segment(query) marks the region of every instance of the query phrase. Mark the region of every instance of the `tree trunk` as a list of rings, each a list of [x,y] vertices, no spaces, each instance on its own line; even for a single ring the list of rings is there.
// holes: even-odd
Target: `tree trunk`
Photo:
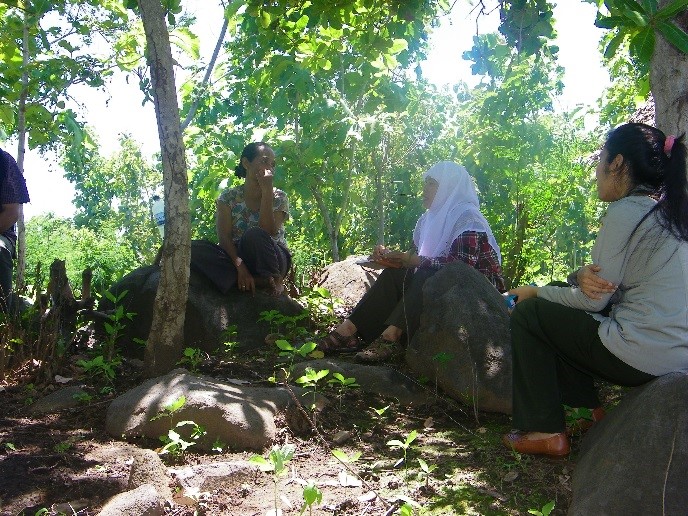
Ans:
[[[26,140],[26,101],[28,96],[29,35],[29,6],[27,2],[27,8],[24,13],[22,36],[22,65],[21,88],[18,108],[17,127],[18,141],[17,164],[22,176],[24,173],[24,164]],[[24,293],[26,286],[25,276],[26,262],[26,240],[23,208],[21,203],[17,223],[17,260],[15,290],[18,293]]]
[[[656,44],[651,62],[650,77],[652,94],[654,98],[656,123],[657,127],[667,134],[679,135],[688,132],[688,56],[666,41],[660,32],[656,31]],[[685,31],[688,31],[688,11],[684,10],[681,14],[675,17],[672,21]],[[669,4],[671,0],[660,0],[658,5],[660,9]]]
[[[147,43],[147,58],[151,74],[153,94],[162,157],[166,223],[161,264],[161,274],[154,306],[153,319],[145,353],[145,369],[148,376],[160,375],[172,369],[180,357],[184,342],[184,327],[190,269],[190,232],[187,170],[181,128],[170,43],[163,9],[160,0],[138,0]]]

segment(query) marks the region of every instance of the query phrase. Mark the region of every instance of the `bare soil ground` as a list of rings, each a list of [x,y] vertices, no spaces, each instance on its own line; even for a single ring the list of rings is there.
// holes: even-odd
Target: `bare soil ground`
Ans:
[[[295,456],[288,464],[288,473],[275,485],[269,473],[260,473],[234,485],[229,485],[201,495],[199,500],[183,499],[166,509],[169,515],[265,515],[277,505],[284,515],[300,514],[304,482],[313,481],[322,493],[322,501],[311,506],[313,515],[460,514],[501,515],[529,514],[529,510],[541,511],[548,502],[555,501],[554,515],[565,514],[570,502],[572,474],[580,439],[574,439],[572,457],[562,461],[523,456],[505,449],[499,436],[510,429],[510,417],[498,414],[476,413],[440,395],[432,406],[407,407],[351,388],[341,395],[332,390],[324,392],[333,402],[317,417],[310,435],[297,437],[284,428],[276,445],[295,444]],[[112,394],[99,395],[102,384],[89,384],[95,397],[77,408],[39,417],[29,415],[30,404],[56,387],[6,383],[0,393],[0,515],[74,514],[94,516],[111,496],[126,489],[130,466],[125,463],[105,466],[88,458],[117,444],[104,430],[108,401],[143,380],[131,366],[118,371]],[[228,360],[212,359],[201,365],[199,373],[209,376],[243,378],[253,383],[264,382],[275,373],[276,353],[268,352],[239,354]],[[226,450],[211,454],[195,454],[192,447],[180,457],[163,456],[167,463],[176,467],[220,461],[248,460],[254,453]],[[360,451],[360,457],[346,468],[331,455],[336,447],[351,456]],[[405,441],[414,429],[419,434],[406,451],[386,444],[391,440]],[[339,431],[351,432],[351,438],[339,446],[332,443]],[[161,444],[153,440],[137,440],[135,445],[156,450]],[[424,476],[418,458],[434,469]],[[400,508],[404,500],[412,501],[413,513]],[[353,480],[361,486],[346,487],[342,484]],[[74,376],[74,369],[64,370],[64,376]]]

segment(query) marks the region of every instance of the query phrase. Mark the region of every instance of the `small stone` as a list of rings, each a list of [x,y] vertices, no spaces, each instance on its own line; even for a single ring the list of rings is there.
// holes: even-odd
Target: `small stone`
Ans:
[[[343,444],[351,438],[353,434],[349,431],[340,431],[335,434],[333,438],[333,442],[338,445],[342,445]]]

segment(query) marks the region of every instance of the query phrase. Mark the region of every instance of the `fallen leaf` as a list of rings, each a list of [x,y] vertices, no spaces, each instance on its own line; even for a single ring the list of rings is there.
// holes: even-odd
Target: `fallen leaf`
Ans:
[[[429,429],[427,428],[432,428],[434,424],[434,419],[430,415],[424,422],[424,428]]]
[[[59,375],[55,375],[55,382],[62,384],[70,382],[73,378],[69,377],[64,377]]]
[[[366,502],[373,501],[377,496],[377,495],[374,491],[370,491],[362,495],[357,498],[359,502]]]
[[[341,486],[346,487],[359,487],[362,485],[362,481],[357,478],[350,475],[343,469],[338,475],[338,479]]]
[[[251,384],[250,383],[250,382],[245,380],[235,379],[227,379],[226,381],[232,384],[241,385]]]

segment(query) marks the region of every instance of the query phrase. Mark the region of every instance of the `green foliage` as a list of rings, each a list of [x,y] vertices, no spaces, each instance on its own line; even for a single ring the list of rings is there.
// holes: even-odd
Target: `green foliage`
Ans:
[[[97,141],[85,132],[84,150],[78,161],[68,154],[64,156],[62,164],[65,170],[65,177],[74,184],[76,213],[74,217],[74,225],[79,228],[86,227],[98,232],[105,228],[112,228],[115,232],[118,240],[140,262],[152,263],[156,252],[161,243],[158,231],[151,218],[150,203],[153,195],[160,192],[162,181],[162,174],[158,166],[150,165],[142,154],[139,144],[127,135],[121,136],[119,141],[120,149],[113,155],[106,159],[99,155]]]
[[[159,437],[164,445],[158,452],[161,455],[168,453],[176,457],[180,456],[191,446],[195,445],[197,440],[205,435],[206,431],[204,427],[192,421],[180,421],[173,425],[174,415],[182,409],[186,402],[186,397],[182,395],[171,403],[167,405],[157,414],[150,419],[153,421],[166,417],[170,419],[170,429],[167,434]],[[174,429],[185,427],[186,426],[191,427],[190,436],[187,440],[178,432]]]
[[[107,335],[105,340],[102,344],[106,360],[112,360],[116,353],[116,344],[126,326],[126,320],[132,320],[136,314],[132,312],[125,312],[124,307],[121,302],[128,292],[126,289],[116,295],[107,290],[103,293],[107,299],[115,306],[113,313],[108,315],[108,320],[103,324]]]
[[[182,357],[177,363],[178,365],[187,366],[191,372],[198,372],[200,364],[207,358],[207,354],[198,348],[192,348],[188,347],[184,349]]]
[[[527,513],[537,516],[549,516],[555,506],[555,501],[551,499],[551,501],[544,505],[541,510],[533,509],[529,509]]]
[[[295,449],[294,445],[288,444],[282,446],[274,445],[268,455],[267,459],[259,455],[254,455],[248,461],[254,463],[264,472],[272,472],[272,476],[274,485],[274,498],[275,514],[279,514],[278,501],[278,481],[280,477],[288,472],[286,465],[290,462],[294,455]]]
[[[103,355],[99,355],[90,360],[79,360],[77,363],[88,375],[94,378],[101,378],[109,382],[113,381],[116,375],[116,369],[121,363],[121,358],[116,356],[109,360],[107,360]]]
[[[33,217],[26,224],[27,260],[27,271],[36,271],[40,263],[40,273],[36,279],[36,286],[45,289],[48,281],[47,272],[54,259],[66,261],[67,276],[73,289],[78,292],[80,288],[82,271],[90,267],[93,271],[92,289],[96,292],[106,290],[126,273],[136,268],[139,264],[132,250],[126,245],[118,234],[117,229],[110,224],[105,224],[96,230],[85,227],[78,228],[70,219],[57,218],[50,214]]]
[[[51,2],[28,2],[26,10],[17,3],[5,2],[0,5],[0,103],[0,131],[10,134],[17,132],[18,110],[21,96],[26,95],[26,123],[29,147],[44,150],[61,142],[78,154],[82,124],[76,120],[76,114],[65,106],[69,97],[68,88],[77,83],[99,88],[112,73],[108,60],[95,55],[92,44],[95,34],[109,42],[127,29],[128,19],[118,0],[105,0],[81,2],[60,0]],[[27,31],[29,59],[25,68],[22,57],[22,39],[24,27]],[[24,86],[22,76],[29,77]]]
[[[308,508],[310,514],[312,514],[312,506],[316,503],[321,504],[323,495],[320,489],[314,484],[309,484],[303,488],[303,496],[304,502],[302,506],[301,510],[299,514],[303,515]]]

